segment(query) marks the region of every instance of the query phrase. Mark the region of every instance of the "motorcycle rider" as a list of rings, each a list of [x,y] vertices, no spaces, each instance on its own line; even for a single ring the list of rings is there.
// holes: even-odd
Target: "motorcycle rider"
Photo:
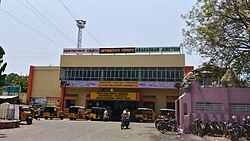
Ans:
[[[122,120],[121,118],[122,124],[122,130],[125,125],[127,129],[129,125],[129,121],[130,113],[128,109],[126,109],[125,111],[124,109],[122,116],[121,114]]]
[[[123,112],[122,116],[130,117],[130,113],[128,109],[125,109]]]

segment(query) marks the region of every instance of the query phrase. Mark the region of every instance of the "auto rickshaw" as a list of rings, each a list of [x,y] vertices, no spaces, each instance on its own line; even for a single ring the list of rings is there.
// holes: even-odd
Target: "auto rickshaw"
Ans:
[[[56,106],[46,106],[43,112],[43,117],[47,120],[49,117],[50,119],[57,118],[61,118],[59,119],[63,120],[64,116],[62,111],[60,111],[60,108]]]
[[[92,106],[91,111],[89,116],[90,120],[105,120],[104,117],[104,111],[108,109],[107,108],[101,107],[93,107]]]
[[[159,118],[162,119],[169,118],[174,119],[175,117],[175,109],[161,108],[159,114]]]
[[[26,121],[28,125],[32,124],[32,120],[33,120],[30,108],[28,107],[30,106],[24,105],[20,105],[19,108],[19,116],[20,122],[25,121]]]
[[[135,112],[135,120],[140,122],[149,121],[154,121],[155,119],[155,112],[150,108],[138,108]]]
[[[69,119],[72,120],[81,119],[85,119],[86,117],[86,112],[87,114],[86,109],[87,108],[80,106],[70,106],[69,109]]]

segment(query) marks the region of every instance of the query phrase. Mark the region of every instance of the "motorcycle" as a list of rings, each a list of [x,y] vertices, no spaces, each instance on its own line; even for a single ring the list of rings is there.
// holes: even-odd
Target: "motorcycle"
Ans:
[[[246,120],[244,117],[243,121],[244,119],[244,125],[243,125],[245,133],[245,136],[247,140],[250,140],[250,116],[247,116]]]
[[[205,127],[201,120],[198,118],[194,120],[194,122],[189,125],[189,129],[192,134],[197,135],[201,137],[203,137],[205,134]]]
[[[169,131],[178,132],[178,126],[175,120],[174,119],[170,119],[166,118],[167,119],[163,119],[159,121],[158,120],[157,128],[160,133],[164,134]]]
[[[241,127],[237,121],[236,120],[236,116],[232,116],[232,119],[227,125],[228,136],[230,140],[235,141],[237,141],[242,135],[242,131]]]
[[[129,122],[130,124],[129,119],[129,117],[123,116],[122,115],[121,122],[121,130],[125,129],[125,126],[127,130],[129,127]]]

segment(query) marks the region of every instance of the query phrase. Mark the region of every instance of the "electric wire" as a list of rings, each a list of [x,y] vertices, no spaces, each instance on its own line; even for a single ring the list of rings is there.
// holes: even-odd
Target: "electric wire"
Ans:
[[[100,46],[104,46],[99,40],[96,36],[92,35],[88,30],[87,28],[86,30],[87,34],[89,34]]]
[[[49,41],[55,45],[59,47],[64,47],[62,45],[56,42],[44,35],[40,33],[36,30],[30,26],[24,23],[20,20],[18,19],[13,15],[5,10],[1,8],[0,7],[0,11],[1,11],[8,15],[20,24],[29,29],[41,37]]]
[[[54,24],[47,18],[38,10],[29,2],[26,0],[25,0],[28,4],[30,7],[27,6],[23,3],[17,0],[17,2],[21,4],[23,6],[29,10],[34,14],[45,24],[60,35],[62,36],[69,41],[73,43],[74,43],[74,40],[73,40],[62,31]]]
[[[70,15],[72,18],[76,20],[78,17],[77,15],[76,17],[75,11],[74,13],[71,9],[70,11],[70,8],[67,7],[63,0],[57,0],[63,7]]]
[[[47,14],[50,18],[54,20],[59,26],[60,24],[60,26],[69,36],[69,33],[65,27],[59,22],[58,21],[45,7],[38,1],[40,0],[35,0],[39,5]]]
[[[62,0],[57,0],[69,14],[74,20],[80,19],[76,12],[71,8],[70,9],[70,5]],[[104,46],[96,36],[95,37],[92,33],[91,34],[89,30],[85,29],[88,35],[90,35],[90,37],[94,39],[100,46]]]

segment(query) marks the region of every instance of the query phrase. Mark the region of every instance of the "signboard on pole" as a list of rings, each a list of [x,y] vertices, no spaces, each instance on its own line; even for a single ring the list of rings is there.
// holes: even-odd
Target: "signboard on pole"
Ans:
[[[3,89],[3,95],[10,96],[18,96],[21,90],[21,87],[19,86],[4,86]]]

